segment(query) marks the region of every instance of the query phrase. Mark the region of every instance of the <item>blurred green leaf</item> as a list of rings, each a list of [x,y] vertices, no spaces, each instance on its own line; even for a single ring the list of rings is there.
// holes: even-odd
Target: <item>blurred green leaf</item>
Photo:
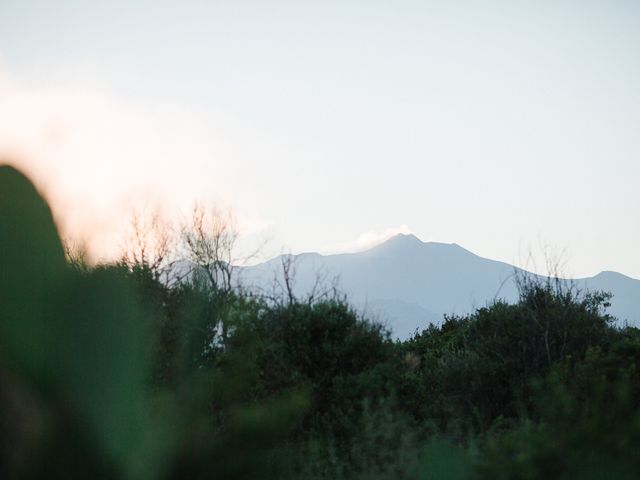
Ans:
[[[0,358],[19,371],[38,379],[40,386],[44,386],[48,375],[50,351],[49,352],[52,325],[50,311],[56,287],[63,282],[66,270],[63,249],[49,207],[26,177],[11,167],[1,165],[0,170]]]
[[[439,440],[435,440],[426,446],[421,469],[421,480],[462,480],[470,478],[472,470],[471,465],[464,450],[449,443]]]

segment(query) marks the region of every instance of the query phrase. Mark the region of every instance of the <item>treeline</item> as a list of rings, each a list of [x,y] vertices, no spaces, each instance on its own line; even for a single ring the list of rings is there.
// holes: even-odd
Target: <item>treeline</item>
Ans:
[[[113,265],[91,266],[65,255],[48,207],[25,177],[8,166],[0,169],[0,478],[96,478],[175,479],[203,478],[354,479],[638,478],[640,468],[640,330],[616,326],[605,310],[609,297],[602,293],[585,294],[554,284],[523,280],[517,304],[496,303],[467,316],[446,318],[440,326],[430,325],[405,342],[392,341],[385,328],[362,317],[336,292],[296,299],[286,281],[279,295],[256,295],[234,286],[227,257],[230,235],[225,229],[208,230],[202,220],[186,235],[192,268],[187,274],[167,275],[160,260],[140,251]]]

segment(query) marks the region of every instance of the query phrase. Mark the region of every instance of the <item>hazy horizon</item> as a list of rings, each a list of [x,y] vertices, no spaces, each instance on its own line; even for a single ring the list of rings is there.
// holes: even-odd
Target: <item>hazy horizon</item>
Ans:
[[[535,270],[544,270],[546,252],[563,256],[567,276],[586,277],[608,269],[640,279],[640,225],[638,218],[640,165],[640,30],[640,5],[632,2],[501,3],[396,2],[393,6],[360,2],[307,5],[291,2],[189,2],[175,6],[167,2],[48,2],[7,0],[0,5],[0,161],[10,161],[30,175],[49,198],[67,234],[87,237],[98,255],[117,251],[129,210],[158,207],[168,212],[185,211],[197,199],[232,208],[248,242],[270,239],[264,258],[280,253],[360,251],[396,233],[413,233],[423,240],[458,244],[480,256],[522,266],[531,251]]]

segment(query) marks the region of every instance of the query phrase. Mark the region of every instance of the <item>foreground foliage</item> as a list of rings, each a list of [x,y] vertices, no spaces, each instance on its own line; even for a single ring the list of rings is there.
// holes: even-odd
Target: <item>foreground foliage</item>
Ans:
[[[318,301],[288,297],[275,301],[213,284],[204,275],[172,283],[163,282],[154,265],[144,261],[92,268],[67,262],[48,207],[26,178],[8,166],[0,170],[0,478],[132,478],[136,479],[237,478],[381,479],[390,478],[638,478],[640,470],[640,340],[638,329],[616,327],[605,311],[609,296],[562,289],[559,283],[524,282],[517,304],[496,303],[467,316],[446,318],[440,326],[431,325],[404,342],[393,342],[382,326],[366,321],[338,295]]]

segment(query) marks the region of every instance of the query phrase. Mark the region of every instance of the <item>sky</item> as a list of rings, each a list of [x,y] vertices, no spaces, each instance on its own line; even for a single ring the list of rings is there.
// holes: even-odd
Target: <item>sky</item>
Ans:
[[[308,251],[335,252],[360,250],[396,233],[413,233],[423,240],[456,243],[482,256],[544,270],[546,255],[562,256],[566,276],[588,276],[610,269],[640,279],[640,28],[640,3],[633,1],[334,1],[315,2],[287,1],[70,1],[0,0],[0,157],[26,170],[50,201],[65,236],[86,238],[95,253],[108,258],[117,252],[131,211],[185,212],[195,200],[232,209],[245,239],[266,242],[262,255]]]

